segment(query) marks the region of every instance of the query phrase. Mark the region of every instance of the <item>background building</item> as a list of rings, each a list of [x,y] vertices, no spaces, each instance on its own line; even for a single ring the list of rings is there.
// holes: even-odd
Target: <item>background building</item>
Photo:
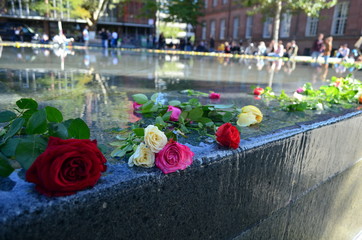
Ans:
[[[299,54],[309,55],[313,42],[319,33],[324,33],[325,37],[330,36],[334,37],[333,48],[338,49],[340,45],[347,43],[351,49],[362,34],[362,0],[339,0],[335,7],[321,11],[319,18],[312,18],[303,13],[292,15],[284,14],[281,21],[279,37],[284,43],[294,39],[299,46]],[[243,8],[238,5],[232,0],[205,0],[204,5],[204,16],[199,18],[199,25],[196,32],[196,41],[204,41],[209,42],[210,36],[213,36],[217,45],[223,42],[234,40],[238,42],[242,39],[244,47],[248,41],[256,42],[263,41],[267,43],[272,39],[273,18],[264,19],[261,14],[250,16],[247,15],[247,8]]]
[[[61,20],[63,27],[64,34],[68,37],[72,37],[77,40],[81,40],[81,33],[86,23],[85,19],[76,18],[72,18],[71,14],[67,8],[65,8],[61,11],[57,10],[50,10],[45,14],[40,14],[39,12],[32,10],[31,5],[29,5],[29,1],[17,0],[3,0],[0,4],[0,22],[14,22],[26,24],[39,34],[47,33],[51,38],[58,33],[58,20]],[[154,32],[154,24],[155,16],[152,20],[148,18],[140,17],[142,5],[142,2],[138,0],[132,0],[123,4],[119,4],[113,8],[108,7],[100,18],[96,26],[96,31],[99,31],[103,27],[111,31],[116,31],[119,33],[123,40],[140,45],[144,39]],[[69,1],[65,0],[48,0],[49,2],[67,5]]]

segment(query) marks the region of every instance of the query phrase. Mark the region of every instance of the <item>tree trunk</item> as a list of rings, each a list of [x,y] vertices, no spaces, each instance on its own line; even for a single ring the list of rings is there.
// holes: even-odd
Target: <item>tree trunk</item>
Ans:
[[[279,34],[280,22],[282,6],[282,0],[277,0],[276,3],[277,3],[275,15],[274,19],[273,34],[273,39],[276,44],[278,42]]]

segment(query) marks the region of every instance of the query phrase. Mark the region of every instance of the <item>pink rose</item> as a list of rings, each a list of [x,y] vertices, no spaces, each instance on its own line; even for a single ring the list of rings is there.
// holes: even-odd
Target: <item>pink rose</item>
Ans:
[[[194,153],[190,150],[190,148],[186,146],[174,141],[175,140],[170,140],[166,146],[157,154],[156,158],[155,163],[158,168],[162,170],[162,172],[166,174],[174,172],[178,170],[183,170],[185,169],[192,164],[193,160]]]
[[[304,89],[303,88],[299,88],[295,91],[298,93],[303,93],[304,91]]]
[[[178,108],[173,106],[169,105],[167,111],[167,112],[172,111],[170,118],[170,121],[178,121],[179,119],[179,117],[181,113],[181,109]]]
[[[212,93],[209,94],[209,98],[212,99],[220,99],[220,97],[221,95],[217,93],[212,92]]]
[[[133,109],[136,110],[140,110],[140,109],[143,105],[144,104],[140,104],[136,102],[133,102]]]

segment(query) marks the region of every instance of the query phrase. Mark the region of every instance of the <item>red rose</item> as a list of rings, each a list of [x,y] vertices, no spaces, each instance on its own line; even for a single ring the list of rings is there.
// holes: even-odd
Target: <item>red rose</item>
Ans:
[[[170,140],[168,144],[157,154],[155,162],[156,166],[161,169],[164,174],[165,172],[165,174],[174,172],[178,170],[183,170],[185,169],[192,164],[193,160],[194,153],[190,150],[190,148],[186,146],[174,141],[175,140]]]
[[[229,123],[225,123],[219,127],[216,133],[216,139],[219,144],[226,147],[230,147],[234,149],[236,149],[239,147],[240,139],[240,134],[237,128],[231,124]]]
[[[106,171],[106,159],[97,147],[97,143],[96,140],[82,139],[72,139],[64,140],[54,137],[50,137],[48,143],[46,150],[40,155],[37,158],[26,173],[26,180],[35,183],[37,191],[47,196],[65,196],[73,194],[88,187],[93,187],[97,182],[100,177],[102,172]]]
[[[210,93],[209,96],[210,99],[220,99],[220,97],[221,95],[217,93]]]
[[[255,88],[254,91],[254,95],[257,95],[258,96],[264,93],[264,89],[259,87],[257,88]]]

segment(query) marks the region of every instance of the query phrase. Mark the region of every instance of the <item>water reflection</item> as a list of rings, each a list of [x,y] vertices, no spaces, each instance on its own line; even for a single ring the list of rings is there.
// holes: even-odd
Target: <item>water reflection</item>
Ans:
[[[80,51],[69,49],[46,49],[14,48],[0,47],[0,108],[8,108],[20,97],[32,97],[41,102],[48,102],[65,110],[66,117],[83,117],[91,127],[97,123],[98,127],[105,128],[124,125],[138,119],[130,112],[131,106],[131,95],[138,92],[149,93],[157,91],[167,92],[191,88],[202,91],[216,91],[222,93],[225,98],[232,98],[239,99],[242,94],[246,95],[250,90],[250,85],[271,86],[277,91],[284,89],[292,91],[309,81],[317,86],[324,84],[326,79],[333,75],[342,76],[350,71],[338,65],[313,65],[306,63],[284,62],[280,60],[274,61],[237,58],[226,58],[140,53],[111,50],[94,51],[90,50]],[[356,77],[362,79],[361,72],[355,72]]]

